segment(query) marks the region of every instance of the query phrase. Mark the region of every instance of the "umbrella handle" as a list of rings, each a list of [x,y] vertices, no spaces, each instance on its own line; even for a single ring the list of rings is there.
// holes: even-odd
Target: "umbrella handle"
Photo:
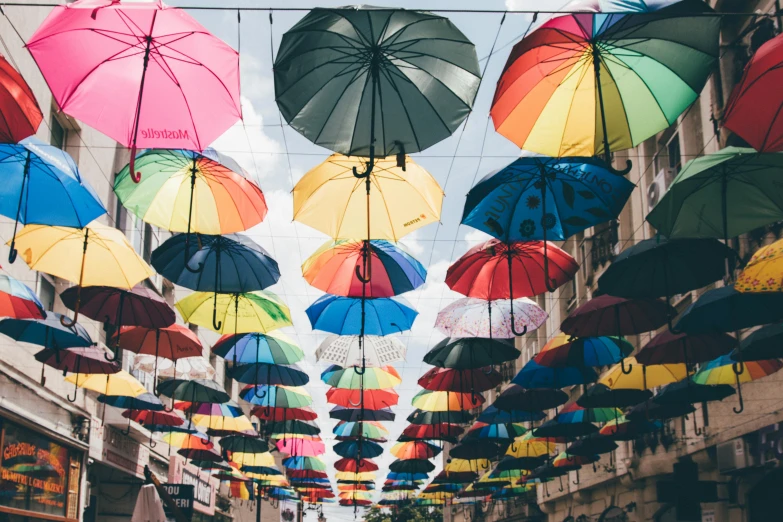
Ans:
[[[79,374],[77,373],[75,386],[73,399],[69,396],[71,395],[67,395],[66,398],[70,403],[75,403],[78,395],[78,380]]]
[[[212,323],[213,328],[217,331],[220,331],[222,327],[223,323],[222,321],[217,321],[217,310],[214,306],[213,308],[213,312]]]
[[[204,263],[199,261],[197,268],[191,268],[189,264],[190,261],[189,256],[189,243],[190,233],[188,232],[186,236],[185,242],[184,257],[183,261],[184,267],[187,271],[194,274],[203,272],[204,267]]]
[[[607,170],[613,174],[620,176],[625,176],[629,173],[632,168],[632,161],[628,159],[626,161],[626,167],[621,169],[615,169],[608,161],[606,165]]]
[[[572,481],[572,484],[577,485],[581,484],[580,483],[579,475],[579,471],[577,468],[576,473],[576,481]]]
[[[741,414],[744,410],[744,401],[741,388],[741,384],[739,378],[739,374],[735,374],[736,379],[737,389],[739,404],[739,408],[733,408],[734,414]]]
[[[698,427],[695,412],[694,413],[693,418],[693,422],[694,432],[697,437],[702,435],[703,431],[703,429]]]
[[[354,366],[353,368],[354,372],[358,375],[364,375],[366,372],[366,367],[362,367],[361,370],[360,370],[358,366]]]
[[[355,266],[355,273],[358,280],[363,283],[370,283],[371,279],[371,273],[368,267],[367,275],[366,279],[363,275],[361,270],[359,266]]]
[[[8,258],[8,263],[13,264],[14,263],[17,257],[18,252],[15,248],[15,237],[14,237],[11,242],[10,247]]]
[[[625,362],[625,358],[622,358],[620,362],[621,366],[621,370],[624,375],[630,375],[632,372],[633,366],[630,362],[626,370]]]
[[[128,421],[128,425],[126,430],[121,430],[120,433],[126,436],[127,436],[130,434],[131,428],[131,419],[129,414]]]
[[[564,490],[562,481],[562,477],[563,476],[559,477],[559,492],[563,492]]]
[[[352,402],[349,397],[347,401],[350,405],[357,407],[361,406],[362,401],[361,400],[357,403]]]
[[[148,444],[150,448],[154,448],[158,445],[157,444],[153,439],[152,432],[151,430]]]
[[[525,326],[524,326],[523,330],[520,332],[515,329],[514,321],[513,316],[513,306],[512,304],[511,321],[511,330],[514,335],[519,336],[524,336],[527,332],[529,327]]]
[[[75,326],[77,322],[79,314],[81,286],[79,286],[77,292],[77,298],[74,309],[74,317],[70,320],[64,315],[60,317],[60,321],[61,325],[67,328],[71,328]]]
[[[132,180],[135,184],[140,183],[141,179],[141,172],[135,172],[135,158],[137,149],[134,141],[130,151],[129,169],[129,173]]]
[[[257,384],[254,388],[254,396],[257,398],[262,399],[266,397],[268,392],[265,389],[260,395],[258,392],[258,386]]]

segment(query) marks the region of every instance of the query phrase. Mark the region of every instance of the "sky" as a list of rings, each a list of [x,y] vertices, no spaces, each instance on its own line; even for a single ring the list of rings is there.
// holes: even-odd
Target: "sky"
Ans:
[[[340,457],[331,451],[334,441],[332,429],[336,423],[327,415],[332,406],[325,401],[327,386],[320,381],[320,373],[328,365],[316,362],[314,351],[328,334],[311,330],[305,309],[323,293],[307,285],[301,274],[301,263],[328,239],[325,235],[293,221],[292,187],[305,173],[328,158],[330,151],[314,145],[294,130],[285,126],[275,102],[272,65],[282,34],[307,13],[303,11],[273,11],[271,25],[268,11],[242,11],[240,23],[236,11],[210,11],[194,9],[189,12],[212,32],[240,51],[240,66],[243,120],[213,144],[215,148],[232,156],[255,176],[266,197],[270,212],[265,221],[247,232],[279,262],[282,276],[280,282],[269,289],[282,297],[291,309],[294,327],[283,330],[301,345],[308,357],[300,365],[310,376],[309,390],[313,397],[327,451],[322,457],[329,466]],[[451,137],[411,157],[435,177],[445,191],[441,220],[402,238],[401,245],[429,269],[425,285],[404,296],[419,313],[412,330],[399,337],[407,345],[407,361],[394,364],[404,380],[397,390],[400,395],[396,421],[385,425],[391,430],[383,455],[374,460],[379,464],[376,500],[393,458],[388,451],[407,424],[406,418],[412,410],[410,400],[420,390],[416,381],[431,367],[422,360],[427,351],[445,336],[434,328],[437,312],[461,295],[450,291],[444,282],[447,267],[474,245],[490,237],[459,223],[466,193],[478,179],[514,160],[521,153],[515,145],[496,133],[488,116],[495,87],[511,47],[527,32],[533,17],[529,14],[503,14],[451,13],[445,15],[475,44],[481,67],[485,72],[470,118]],[[382,6],[435,10],[439,8],[458,9],[517,10],[558,9],[568,2],[561,0],[487,0],[479,4],[474,1],[454,0],[402,1],[388,2]],[[346,5],[344,1],[298,2],[276,1],[264,2],[264,7],[320,7]],[[324,512],[329,520],[353,520],[353,508],[326,506]],[[182,0],[168,2],[173,5],[215,6],[215,0]],[[255,1],[234,0],[232,6],[259,6]],[[431,476],[441,469],[439,457],[434,461],[438,467]],[[488,56],[496,39],[494,54]]]

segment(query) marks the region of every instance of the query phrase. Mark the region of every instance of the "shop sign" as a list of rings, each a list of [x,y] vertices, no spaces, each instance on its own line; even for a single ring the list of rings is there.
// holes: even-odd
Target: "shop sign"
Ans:
[[[762,465],[767,461],[783,459],[783,423],[778,423],[760,429],[755,433],[756,441],[752,446],[755,450],[755,462]]]
[[[184,457],[177,455],[172,455],[170,458],[168,482],[171,484],[181,484],[192,485],[194,489],[194,499],[193,506],[195,511],[211,516],[215,514],[216,493],[219,482],[217,480],[206,475],[198,468],[190,464],[186,464]]]
[[[104,463],[128,472],[140,478],[144,478],[144,467],[149,463],[149,449],[141,444],[137,441],[125,435],[119,430],[110,426],[104,426],[102,444],[101,461]]]
[[[195,487],[190,484],[163,484],[162,487],[169,495],[188,521],[192,520],[194,505],[194,497]],[[167,507],[164,502],[164,508],[168,518],[173,518]]]

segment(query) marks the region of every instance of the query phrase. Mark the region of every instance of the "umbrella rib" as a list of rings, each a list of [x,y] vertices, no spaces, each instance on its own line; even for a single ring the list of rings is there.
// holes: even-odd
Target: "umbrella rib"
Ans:
[[[603,64],[606,71],[615,87],[617,94],[620,99],[622,106],[622,111],[630,139],[633,144],[635,141],[632,132],[627,110],[625,110],[625,105],[622,94],[612,73],[603,55],[599,52],[599,59]],[[658,101],[653,94],[648,84],[632,69],[628,67],[629,72],[635,74],[642,82],[655,100],[656,105],[669,123],[667,118]],[[606,143],[609,144],[609,137],[605,136]],[[607,131],[608,133],[608,125],[606,125]],[[604,151],[605,155],[608,151]],[[600,63],[599,65],[599,71],[600,69]]]
[[[350,86],[359,80],[360,76],[366,75],[366,71],[362,68],[358,68],[346,87],[340,95],[335,101],[326,118],[324,118],[323,123],[318,133],[313,140],[316,144],[325,129],[334,113]],[[364,98],[367,85],[366,78],[365,83],[362,93],[357,111],[357,117],[358,119],[358,114],[361,109],[361,103]],[[311,100],[321,92],[331,81],[331,80],[324,83],[313,95],[310,99]],[[352,134],[351,143],[351,150],[353,145],[353,136]],[[349,68],[347,68],[342,71],[345,71]]]

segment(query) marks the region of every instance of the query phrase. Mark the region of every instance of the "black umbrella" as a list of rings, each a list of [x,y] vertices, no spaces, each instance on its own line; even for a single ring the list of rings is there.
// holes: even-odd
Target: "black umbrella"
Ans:
[[[181,401],[211,403],[225,403],[230,401],[230,396],[214,381],[206,379],[195,379],[191,380],[177,379],[172,379],[162,382],[158,387],[158,391],[163,395]]]
[[[220,439],[219,444],[222,450],[241,453],[249,453],[256,454],[269,452],[270,448],[268,443],[264,440],[254,437],[250,437],[242,435],[230,435]]]
[[[557,417],[546,422],[533,431],[533,436],[541,438],[573,438],[592,434],[598,432],[599,428],[595,424],[588,422],[564,423],[558,422]]]
[[[533,470],[544,464],[548,457],[547,455],[542,455],[537,457],[520,457],[516,458],[507,456],[502,459],[498,464],[496,468],[497,471],[524,470]]]
[[[570,455],[583,456],[589,456],[610,453],[619,447],[612,439],[596,433],[578,440],[566,448],[566,453]]]
[[[783,321],[783,293],[744,293],[736,291],[733,286],[726,286],[707,291],[685,310],[676,325],[676,330],[692,334],[723,332],[733,332],[759,325]]]
[[[443,368],[450,368],[463,370],[496,365],[515,360],[520,356],[521,352],[514,347],[513,341],[483,338],[447,338],[436,344],[424,357],[424,363]]]
[[[493,460],[498,458],[505,450],[508,444],[500,444],[493,441],[485,440],[473,440],[469,442],[457,445],[451,448],[449,454],[450,458],[456,458],[468,460],[483,459],[489,459]]]
[[[719,401],[737,393],[733,386],[725,384],[710,385],[700,384],[687,380],[669,384],[660,390],[652,400],[655,403],[663,405],[670,405],[691,404],[700,402]]]
[[[390,464],[389,469],[394,472],[412,473],[421,472],[428,473],[436,468],[434,464],[425,459],[408,459],[406,460],[396,460]]]
[[[628,389],[612,389],[603,384],[599,383],[590,387],[576,402],[580,406],[584,408],[604,408],[608,407],[617,408],[623,408],[632,406],[640,403],[652,397],[652,393],[648,390]]]
[[[373,410],[357,408],[347,408],[340,406],[336,406],[331,409],[329,414],[330,418],[336,419],[348,422],[375,421],[394,421],[396,415],[390,409],[386,408],[377,410]]]
[[[529,411],[515,409],[507,410],[500,410],[492,405],[483,410],[477,419],[478,422],[482,422],[487,424],[502,423],[514,423],[533,422],[541,420],[546,416],[543,412]]]
[[[740,344],[739,350],[735,349],[731,356],[732,360],[754,361],[778,358],[783,358],[783,324],[775,324],[766,326],[755,331],[742,341]]]
[[[426,425],[446,423],[451,424],[467,424],[473,420],[473,415],[468,411],[428,411],[419,409],[415,409],[407,418],[410,423],[420,425]]]
[[[241,383],[250,384],[257,386],[262,384],[269,385],[298,386],[303,386],[309,382],[309,375],[293,366],[279,364],[261,363],[237,364],[229,372],[230,376],[235,380]]]
[[[535,412],[554,408],[568,402],[568,394],[558,389],[547,388],[533,389],[525,389],[515,384],[512,384],[498,396],[493,405],[499,410],[509,411],[516,410]]]
[[[694,413],[695,409],[690,403],[666,404],[657,403],[652,400],[649,400],[644,403],[635,406],[625,414],[626,418],[632,422],[650,420],[664,420]]]
[[[465,484],[471,482],[477,478],[478,474],[472,471],[464,472],[450,472],[444,470],[434,477],[431,483],[434,484]]]

